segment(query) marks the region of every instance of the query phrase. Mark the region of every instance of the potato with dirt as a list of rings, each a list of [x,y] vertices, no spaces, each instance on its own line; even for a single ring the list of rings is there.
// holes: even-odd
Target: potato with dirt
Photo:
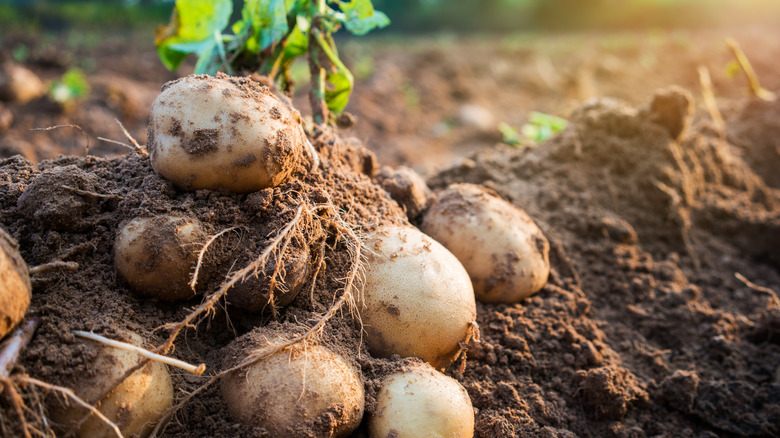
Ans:
[[[176,301],[192,298],[197,294],[190,286],[191,275],[195,269],[198,261],[198,253],[206,239],[199,221],[188,217],[168,215],[159,215],[149,218],[135,218],[124,225],[117,235],[114,247],[114,261],[117,271],[138,295],[146,297],[154,297],[166,301]]]
[[[233,192],[251,192],[278,185],[287,180],[306,152],[307,142],[298,113],[291,110],[269,90],[248,78],[237,78],[219,74],[215,76],[191,75],[166,84],[152,106],[149,117],[148,134],[148,148],[154,170],[180,188],[187,190],[209,189]]]
[[[171,377],[166,365],[158,362],[149,362],[124,380],[99,401],[98,410],[118,427],[124,436],[146,436],[172,405],[173,399],[173,387]],[[137,353],[87,341],[84,346],[94,355],[94,360],[89,366],[95,373],[83,373],[71,385],[76,395],[86,401],[92,401],[110,389],[127,371],[138,363],[141,358]],[[51,418],[61,432],[65,432],[76,426],[81,419],[89,413],[84,407],[58,399],[50,405]],[[77,429],[76,436],[86,438],[116,437],[114,430],[96,415],[92,415]],[[122,333],[123,341],[139,346],[143,343],[142,338],[136,333],[127,331]]]
[[[461,351],[460,344],[471,336],[476,315],[476,306],[471,282],[466,271],[454,255],[441,245],[415,228],[394,226],[381,228],[368,236],[366,243],[367,261],[363,294],[358,303],[359,314],[366,333],[365,340],[370,352],[375,356],[388,358],[395,354],[405,357],[418,357],[438,368],[445,368],[457,358]]]
[[[430,437],[471,438],[474,433],[474,412],[469,395],[460,383],[423,363],[418,363],[391,374],[383,379],[377,397],[377,405],[369,420],[369,429],[372,437],[416,438]]]
[[[549,243],[539,228],[526,213],[480,186],[469,184],[453,184],[436,195],[422,221],[421,226],[422,231],[434,238],[452,252],[465,267],[472,281],[477,300],[488,303],[515,303],[537,292],[546,283],[550,268],[549,257]]]
[[[19,253],[19,244],[0,227],[0,340],[14,328],[23,318],[31,301],[31,292],[32,288],[27,266]]]
[[[229,374],[222,379],[222,393],[232,418],[242,423],[264,427],[271,436],[303,437],[316,436],[344,437],[350,434],[361,422],[365,405],[363,377],[360,372],[341,355],[323,345],[313,345],[299,342],[286,348],[282,348],[259,360]],[[224,362],[226,369],[239,365],[256,354],[277,348],[292,338],[295,329],[287,325],[259,328],[239,338],[227,347]]]

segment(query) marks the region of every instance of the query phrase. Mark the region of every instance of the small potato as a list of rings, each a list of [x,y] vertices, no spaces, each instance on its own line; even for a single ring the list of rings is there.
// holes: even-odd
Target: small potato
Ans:
[[[173,397],[173,387],[171,378],[166,366],[158,362],[151,362],[132,374],[99,402],[98,410],[117,425],[125,437],[138,436],[146,436],[172,405]],[[135,365],[141,358],[137,353],[121,350],[88,341],[87,348],[97,350],[94,364],[95,374],[85,373],[80,381],[73,384],[74,392],[84,400],[93,400],[107,390],[128,370]],[[66,406],[59,398],[52,407],[52,419],[63,432],[71,429],[89,411],[73,402]],[[114,431],[96,416],[92,414],[77,431],[76,436],[85,438],[116,437]],[[143,338],[129,331],[123,341],[140,346]]]
[[[174,301],[192,298],[196,295],[189,286],[190,276],[196,265],[198,252],[205,241],[205,236],[198,221],[190,218],[164,215],[147,218],[136,218],[127,223],[118,233],[114,249],[114,259],[117,270],[135,292],[142,296],[153,297],[168,301]]]
[[[389,357],[395,354],[405,357],[418,357],[438,368],[443,368],[452,363],[461,350],[459,343],[468,337],[472,326],[471,322],[476,319],[476,307],[472,285],[464,268],[448,250],[434,240],[412,227],[389,227],[380,230],[369,236],[366,242],[367,262],[363,295],[358,304],[359,313],[366,333],[365,340],[371,354],[380,357]]]
[[[423,218],[420,228],[451,251],[468,271],[478,300],[487,303],[515,303],[540,290],[546,282],[549,272],[549,243],[540,230],[526,213],[477,185],[467,184],[454,184],[438,194]]]
[[[377,403],[374,413],[369,420],[370,437],[378,438],[424,438],[428,437],[469,438],[474,434],[474,412],[468,393],[457,381],[433,369],[426,364],[417,364],[408,369],[391,374],[383,380],[381,388],[377,396]]]
[[[167,83],[151,107],[148,129],[148,145],[152,166],[157,173],[185,190],[209,189],[236,192],[251,192],[278,185],[287,180],[305,152],[305,135],[299,121],[300,115],[292,112],[266,88],[247,78],[233,78],[219,73],[215,78],[204,75],[192,75]]]
[[[0,340],[14,328],[23,318],[31,301],[31,284],[26,263],[19,254],[17,242],[0,227]]]
[[[365,399],[363,378],[361,374],[341,356],[320,345],[297,345],[264,358],[253,364],[222,379],[222,392],[231,417],[244,424],[264,427],[272,437],[340,437],[349,435],[360,423],[363,415]],[[270,332],[264,327],[242,336],[229,347],[225,362],[226,367],[236,366],[253,351],[284,340],[284,336]]]
[[[24,67],[16,63],[8,62],[0,67],[0,100],[23,103],[36,99],[45,94],[46,89],[43,83],[36,74]]]

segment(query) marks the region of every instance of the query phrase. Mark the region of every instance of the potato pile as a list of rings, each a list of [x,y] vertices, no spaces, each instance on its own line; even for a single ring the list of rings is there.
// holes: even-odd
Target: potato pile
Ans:
[[[196,218],[183,207],[172,212],[127,217],[117,228],[112,253],[117,285],[126,286],[134,297],[167,308],[194,309],[173,334],[169,345],[156,351],[168,355],[177,333],[200,323],[203,316],[223,303],[241,315],[256,315],[236,332],[246,332],[215,352],[222,360],[208,382],[218,382],[225,407],[233,421],[262,429],[272,436],[348,436],[362,424],[373,437],[473,436],[474,412],[465,388],[441,372],[457,360],[471,339],[478,339],[477,300],[487,303],[515,303],[541,289],[549,273],[549,243],[526,214],[478,185],[457,184],[433,196],[419,177],[404,185],[408,173],[385,174],[393,197],[411,189],[415,193],[404,205],[411,218],[419,218],[420,230],[403,218],[364,225],[345,222],[326,189],[274,191],[278,186],[333,170],[310,145],[299,114],[269,90],[250,78],[191,76],[166,84],[151,108],[147,149],[152,170],[171,183],[171,192],[199,197],[230,196],[252,202],[259,216],[275,195],[299,200],[297,207],[283,211],[289,221],[272,232],[252,260],[212,260],[205,256],[221,234],[205,217]],[[79,377],[74,393],[85,400],[98,400],[96,406],[111,424],[74,404],[58,403],[49,408],[57,430],[82,436],[112,436],[115,426],[126,436],[146,436],[156,427],[163,430],[180,403],[190,400],[176,389],[167,365],[153,360],[130,372],[140,360],[138,353],[83,341],[98,373]],[[0,328],[2,336],[22,318],[31,297],[26,267],[5,234],[0,232],[0,267],[3,271]],[[36,186],[31,183],[19,203],[40,224],[75,232],[91,226],[87,213],[100,209],[93,200],[66,217],[46,218],[47,206],[34,202]],[[294,316],[302,295],[313,301],[315,293],[325,294],[329,306],[317,320],[299,321],[296,316],[280,321],[280,311],[289,305]],[[333,261],[324,256],[323,248],[343,247],[346,277],[320,281]],[[78,176],[84,188],[69,191],[83,197],[101,190],[81,169],[45,171],[41,177]],[[119,330],[120,340],[142,348],[145,342],[137,333]],[[335,327],[352,332],[351,341],[326,334]],[[324,284],[339,284],[339,290],[314,290]],[[366,373],[366,360],[381,364]],[[6,299],[12,289],[20,298]]]

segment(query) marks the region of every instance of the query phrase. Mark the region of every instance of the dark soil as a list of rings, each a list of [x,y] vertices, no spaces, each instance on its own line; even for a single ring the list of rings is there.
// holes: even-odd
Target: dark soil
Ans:
[[[158,326],[181,320],[197,299],[184,306],[137,298],[114,272],[111,248],[118,228],[131,217],[173,212],[198,218],[211,234],[232,226],[242,227],[215,246],[215,252],[243,267],[293,215],[298,195],[322,203],[327,191],[350,225],[364,232],[383,222],[405,222],[404,212],[370,176],[377,174],[377,159],[349,134],[364,140],[384,164],[406,164],[426,173],[433,193],[455,182],[482,184],[523,209],[536,221],[551,242],[552,275],[542,291],[517,305],[477,305],[482,342],[470,344],[465,368],[447,370],[467,388],[476,409],[476,437],[645,437],[780,436],[780,218],[780,169],[778,145],[780,105],[748,98],[741,80],[728,81],[720,72],[729,58],[719,30],[656,36],[556,38],[533,42],[478,42],[440,47],[431,44],[381,49],[372,74],[359,83],[350,107],[360,121],[343,138],[324,132],[311,139],[328,163],[316,176],[301,173],[280,188],[244,195],[179,191],[153,172],[146,158],[109,143],[94,145],[94,135],[125,141],[112,119],[119,116],[138,140],[144,144],[146,111],[169,74],[151,64],[149,53],[138,55],[144,72],[132,78],[133,61],[106,62],[99,74],[109,78],[68,115],[41,99],[25,105],[7,105],[15,118],[0,139],[1,156],[24,155],[0,160],[0,225],[17,239],[28,266],[59,260],[79,262],[79,271],[34,276],[32,312],[41,316],[41,326],[15,371],[65,386],[89,369],[89,358],[70,331],[78,328],[116,337],[123,328],[139,332],[152,349],[169,334]],[[281,321],[306,321],[332,303],[349,260],[344,241],[326,221],[323,232],[301,237],[311,248],[324,250],[329,270],[305,285]],[[219,368],[222,347],[255,325],[268,323],[273,317],[241,314],[228,306],[180,337],[175,356]],[[495,120],[521,125],[531,109],[566,116],[571,122],[562,134],[533,148],[515,149],[500,145],[497,132],[462,114],[464,104],[485,107]],[[185,406],[166,430],[166,436],[261,436],[263,432],[230,421],[216,385]],[[777,30],[743,29],[730,32],[739,39],[767,89],[780,90]],[[727,127],[721,132],[699,105],[697,65],[709,65]],[[367,377],[367,412],[371,412],[377,377],[404,361],[374,360],[364,350],[357,362]],[[93,140],[91,151],[107,158],[68,156],[45,162],[60,152],[83,154],[84,136],[66,129],[33,133],[27,129],[66,123],[80,124]],[[360,348],[351,319],[335,318],[327,329],[346,350]],[[107,91],[116,80],[134,102],[125,113]],[[204,379],[176,373],[173,384],[185,391],[195,389]],[[202,291],[214,290],[228,266],[220,266]],[[57,68],[41,62],[33,68],[44,77],[54,77]],[[2,418],[12,418],[3,404]],[[367,435],[363,425],[354,436]],[[558,75],[549,75],[548,61]]]

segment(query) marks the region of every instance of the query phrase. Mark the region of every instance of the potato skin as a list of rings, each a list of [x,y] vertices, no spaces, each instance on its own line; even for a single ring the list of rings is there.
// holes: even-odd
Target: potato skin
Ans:
[[[467,337],[471,328],[471,322],[476,319],[476,306],[472,286],[467,273],[458,260],[443,246],[413,227],[394,227],[382,228],[368,237],[366,243],[367,262],[363,295],[359,300],[358,307],[363,325],[366,332],[365,340],[370,352],[377,357],[389,357],[396,354],[406,357],[418,357],[438,368],[443,368],[451,364],[460,352],[459,343]]]
[[[242,423],[265,428],[272,436],[296,437],[325,436],[340,437],[349,435],[360,423],[363,415],[365,400],[363,376],[343,358],[329,349],[319,345],[297,345],[264,358],[242,370],[230,374],[222,379],[222,392],[231,417]],[[253,350],[269,345],[262,334],[239,348],[239,352],[227,355],[226,367],[235,366]],[[272,341],[281,342],[283,337],[271,335]],[[261,329],[248,335],[263,333]]]
[[[19,253],[17,242],[0,227],[0,340],[15,327],[23,318],[31,301],[31,284],[27,266]]]
[[[151,107],[148,129],[148,145],[152,166],[157,173],[184,190],[210,189],[244,193],[278,185],[287,180],[298,162],[302,159],[306,139],[299,121],[301,116],[292,112],[266,88],[246,78],[232,78],[219,73],[215,78],[204,75],[191,75],[166,84]]]
[[[189,286],[191,272],[196,267],[198,250],[205,241],[205,236],[198,221],[190,218],[162,215],[149,218],[135,218],[122,227],[117,236],[114,249],[114,258],[116,269],[136,293],[142,296],[159,298],[168,301],[174,301],[192,298],[196,295]]]
[[[426,364],[416,364],[410,368],[391,374],[384,379],[377,396],[377,406],[369,421],[370,436],[378,438],[392,437],[397,438],[422,438],[427,437],[472,438],[474,430],[474,413],[471,401],[467,392],[457,381],[433,369]]]
[[[540,230],[525,212],[479,186],[471,184],[453,184],[438,194],[423,218],[420,228],[451,251],[461,262],[468,272],[473,284],[477,300],[488,303],[516,303],[541,289],[546,282],[549,272],[549,243]]]
[[[146,436],[171,406],[173,401],[173,387],[170,375],[166,365],[156,362],[151,362],[133,373],[111,392],[101,400],[98,409],[119,427],[124,436]],[[135,353],[97,344],[91,341],[86,341],[89,349],[97,350],[94,367],[96,375],[85,374],[80,382],[74,386],[75,394],[85,400],[92,400],[107,390],[128,370],[136,364],[141,357]],[[86,409],[73,403],[66,406],[59,402],[52,410],[52,419],[59,424],[61,431],[67,431],[72,427],[87,413]],[[113,430],[97,417],[92,414],[77,431],[76,437],[103,438],[115,437]],[[142,339],[137,333],[128,332],[124,341],[138,346],[142,345]]]

